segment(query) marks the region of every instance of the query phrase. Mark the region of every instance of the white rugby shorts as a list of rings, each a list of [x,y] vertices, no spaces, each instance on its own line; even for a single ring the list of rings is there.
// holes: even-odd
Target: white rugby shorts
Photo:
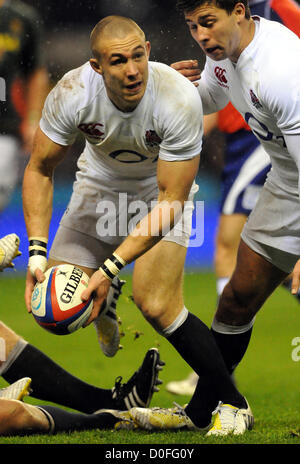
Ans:
[[[256,252],[263,256],[274,265],[285,272],[290,273],[300,256],[300,205],[298,196],[290,194],[281,190],[277,190],[272,186],[267,181],[261,192],[260,196],[246,223],[242,232],[241,237],[246,244]]]
[[[99,267],[107,256],[111,254],[114,250],[127,236],[130,226],[134,226],[151,208],[153,202],[157,200],[158,191],[156,177],[142,181],[114,180],[115,181],[101,180],[101,186],[96,182],[92,182],[85,176],[80,181],[75,183],[73,193],[68,206],[63,216],[49,254],[50,259],[69,262],[94,269]],[[182,217],[170,232],[166,233],[162,240],[171,241],[188,248],[192,225],[192,216],[194,208],[194,196],[199,187],[194,183],[184,209]]]

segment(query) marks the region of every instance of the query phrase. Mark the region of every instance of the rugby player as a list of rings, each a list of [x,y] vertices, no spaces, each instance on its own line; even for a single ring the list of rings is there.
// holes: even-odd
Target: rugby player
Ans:
[[[300,279],[300,264],[298,260],[300,252],[299,175],[300,155],[299,151],[300,143],[300,45],[298,37],[283,25],[260,17],[251,17],[248,0],[177,0],[178,8],[184,12],[186,22],[193,37],[206,55],[206,64],[197,88],[201,97],[204,113],[209,114],[222,110],[230,101],[243,116],[269,156],[272,166],[258,200],[242,232],[235,270],[220,299],[212,328],[229,372],[241,361],[248,346],[256,313],[279,284],[293,271],[293,293],[298,290]],[[137,409],[131,415],[142,425],[155,428],[160,423],[176,428],[176,411]],[[210,433],[223,435],[232,432],[232,426],[227,419],[231,408],[218,406],[218,398],[210,398],[216,407],[215,421]],[[209,384],[206,379],[200,377],[193,397],[184,411],[187,416],[191,416],[200,395],[206,395]]]
[[[215,127],[224,134],[225,145],[224,150],[224,165],[221,176],[221,191],[220,214],[216,240],[215,259],[216,287],[218,299],[219,298],[235,267],[238,248],[243,227],[256,202],[269,170],[271,166],[269,157],[261,145],[259,140],[253,133],[241,114],[229,102],[226,107],[217,113],[213,113],[204,117],[204,135],[208,135]],[[300,37],[300,7],[293,0],[249,0],[249,5],[252,15],[256,15],[282,23]],[[169,382],[165,388],[173,394],[192,395],[196,387],[198,378],[197,374],[191,373],[183,380]],[[188,77],[193,82],[200,79],[201,71],[192,61],[173,63],[172,67]],[[283,287],[290,291],[292,280],[290,276],[283,282]],[[294,295],[299,301],[300,297],[298,293]]]
[[[182,284],[185,258],[191,229],[192,200],[196,189],[194,179],[198,169],[202,140],[202,114],[200,97],[192,83],[168,66],[149,61],[150,44],[139,27],[130,19],[117,16],[109,16],[100,21],[91,32],[91,46],[93,56],[89,63],[67,73],[50,93],[46,101],[30,160],[25,172],[23,186],[23,206],[31,252],[26,288],[26,302],[29,312],[31,295],[36,279],[42,281],[46,267],[65,262],[78,265],[91,277],[87,289],[82,295],[83,300],[95,293],[93,310],[88,323],[98,318],[101,306],[107,295],[111,282],[125,265],[135,261],[133,277],[133,298],[145,317],[159,333],[166,337],[183,358],[197,373],[209,378],[220,401],[231,404],[234,416],[237,409],[241,413],[242,427],[246,428],[252,424],[253,416],[247,402],[233,384],[208,327],[184,306]],[[86,139],[85,148],[78,162],[78,170],[71,200],[59,227],[47,261],[46,250],[51,212],[54,170],[74,141],[79,131]],[[120,209],[119,194],[125,192],[131,200],[150,205],[150,212],[143,217],[124,240],[120,228],[124,230],[123,215],[116,217],[114,213]],[[202,412],[206,399],[201,397],[197,405],[197,411],[193,418],[197,427],[206,429],[211,419],[211,411]],[[105,235],[102,227],[104,218],[112,219],[116,232]],[[104,213],[107,202],[115,207]],[[130,218],[128,213],[125,226]]]

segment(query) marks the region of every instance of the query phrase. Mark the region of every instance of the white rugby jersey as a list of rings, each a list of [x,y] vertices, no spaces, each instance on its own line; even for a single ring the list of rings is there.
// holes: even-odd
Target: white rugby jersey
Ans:
[[[255,35],[252,41],[243,51],[235,65],[228,59],[220,61],[215,61],[207,57],[205,67],[200,80],[198,89],[202,100],[204,115],[223,108],[230,101],[243,116],[271,158],[272,168],[267,181],[268,187],[277,191],[279,187],[290,194],[298,195],[298,169],[294,160],[297,156],[300,161],[300,145],[297,153],[289,153],[286,146],[285,137],[294,134],[300,136],[300,42],[297,36],[281,24],[258,17],[253,17],[256,28]]]
[[[149,78],[144,96],[133,112],[124,113],[117,109],[107,96],[103,78],[92,69],[89,63],[67,73],[50,93],[46,100],[40,125],[41,130],[53,141],[62,145],[71,145],[80,131],[86,139],[86,145],[83,153],[80,157],[78,165],[88,169],[90,175],[102,178],[116,178],[143,179],[156,175],[156,162],[158,158],[168,161],[188,160],[200,154],[202,145],[203,126],[202,121],[202,105],[197,90],[188,80],[166,65],[149,61]]]

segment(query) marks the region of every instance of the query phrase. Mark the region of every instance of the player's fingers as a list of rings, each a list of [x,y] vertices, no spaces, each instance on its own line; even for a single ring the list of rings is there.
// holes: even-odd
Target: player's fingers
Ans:
[[[293,273],[291,289],[291,293],[296,295],[299,289],[300,283],[300,272],[298,271],[294,271]]]
[[[81,298],[85,301],[93,296],[93,306],[92,311],[89,318],[83,327],[88,326],[93,320],[97,318],[100,312],[103,303],[107,296],[111,283],[111,281],[104,277],[100,271],[96,271],[92,276],[89,281],[87,289],[82,293]]]
[[[172,63],[171,66],[174,69],[178,71],[181,70],[185,69],[189,69],[198,68],[198,61],[196,60],[183,60],[181,61]]]
[[[25,304],[28,312],[31,313],[31,300],[32,294],[34,287],[35,283],[32,276],[30,272],[27,272],[26,280],[25,293],[24,297],[25,299]]]
[[[201,78],[201,74],[200,71],[196,70],[183,70],[178,72],[183,75],[183,76],[187,78],[192,82],[193,82],[200,79]]]
[[[200,79],[201,77],[201,72],[200,70],[196,68],[194,69],[187,68],[184,68],[176,70],[180,73],[180,74],[187,78],[192,82],[193,82]]]
[[[92,311],[88,319],[83,326],[83,328],[87,327],[97,316],[100,310],[100,307],[97,300],[100,298],[97,295],[96,291],[99,285],[98,279],[96,274],[93,274],[89,281],[87,288],[82,292],[81,297],[82,301],[87,301],[94,295],[95,295],[93,303],[93,306]]]
[[[184,76],[186,77],[192,82],[199,81],[201,77],[201,74],[197,73],[193,74],[192,74],[188,76]]]
[[[89,281],[87,288],[82,292],[81,297],[82,301],[88,301],[89,299],[96,290],[98,285],[94,278],[93,279],[93,275]]]
[[[41,283],[45,280],[45,276],[41,269],[37,268],[35,271],[35,276],[37,281]]]
[[[292,274],[291,294],[296,294],[298,291],[300,283],[300,260],[298,260],[295,265]]]
[[[94,298],[92,311],[88,319],[83,326],[84,328],[86,327],[97,318],[98,314],[99,316],[100,309],[105,298],[96,298],[98,297]]]
[[[25,302],[26,308],[29,313],[31,313],[31,297],[32,293],[30,289],[29,290],[27,286],[25,289]]]

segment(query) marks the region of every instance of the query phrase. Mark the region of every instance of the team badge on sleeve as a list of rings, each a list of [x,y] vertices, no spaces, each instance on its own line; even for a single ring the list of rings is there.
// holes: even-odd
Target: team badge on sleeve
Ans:
[[[158,147],[160,144],[162,140],[161,139],[156,133],[154,130],[147,130],[145,136],[146,141],[146,145],[151,148]]]

